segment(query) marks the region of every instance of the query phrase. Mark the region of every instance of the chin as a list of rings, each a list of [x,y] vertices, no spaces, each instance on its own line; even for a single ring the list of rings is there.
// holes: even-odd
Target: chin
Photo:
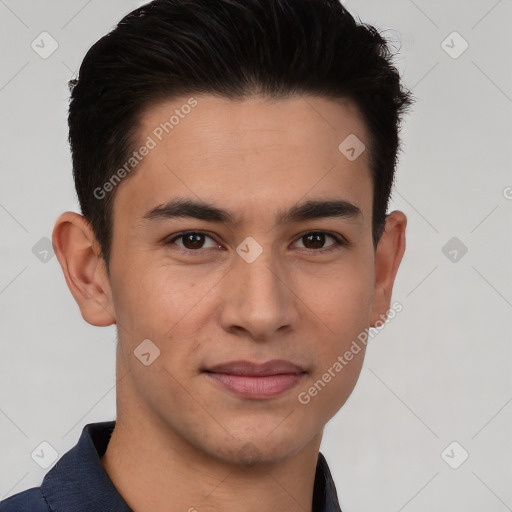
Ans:
[[[216,450],[215,457],[229,464],[234,464],[249,467],[265,464],[274,464],[294,455],[301,448],[294,436],[289,434],[280,438],[269,439],[266,434],[262,435],[247,436],[243,439],[235,440],[231,438],[228,442],[230,446],[225,446],[224,449],[219,450],[219,444],[215,445]]]

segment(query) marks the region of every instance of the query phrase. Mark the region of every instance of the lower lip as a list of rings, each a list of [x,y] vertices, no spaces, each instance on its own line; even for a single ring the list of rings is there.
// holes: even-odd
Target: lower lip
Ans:
[[[252,376],[245,376],[221,373],[208,373],[207,371],[206,375],[213,379],[229,390],[240,396],[255,399],[263,399],[275,397],[293,388],[301,381],[305,374],[303,373],[295,373],[256,377]]]

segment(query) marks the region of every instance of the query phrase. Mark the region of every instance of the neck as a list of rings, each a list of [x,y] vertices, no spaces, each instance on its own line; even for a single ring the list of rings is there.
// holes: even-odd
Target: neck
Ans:
[[[276,462],[252,465],[231,463],[208,454],[187,442],[176,432],[146,410],[138,410],[134,406],[128,412],[118,406],[116,425],[105,453],[101,460],[103,466],[118,491],[131,509],[137,512],[169,512],[171,504],[173,511],[210,512],[221,510],[225,512],[257,512],[279,510],[302,512],[311,512],[315,474],[321,437],[321,433],[314,437],[309,443],[286,459]]]

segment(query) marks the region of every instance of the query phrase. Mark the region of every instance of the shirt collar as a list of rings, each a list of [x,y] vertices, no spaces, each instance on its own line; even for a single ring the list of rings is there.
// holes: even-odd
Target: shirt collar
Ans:
[[[77,444],[62,456],[56,464],[46,475],[41,486],[42,492],[51,510],[55,512],[132,512],[113,484],[101,463],[100,459],[105,452],[115,425],[115,420],[106,422],[91,423],[84,426],[82,433]],[[315,477],[313,496],[313,512],[341,512],[334,483],[326,461],[323,455],[319,453]]]

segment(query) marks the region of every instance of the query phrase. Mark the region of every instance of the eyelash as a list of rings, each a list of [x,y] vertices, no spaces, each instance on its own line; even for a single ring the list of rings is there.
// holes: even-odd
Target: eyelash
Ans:
[[[306,252],[308,254],[324,254],[329,253],[335,250],[338,250],[343,247],[347,247],[351,244],[344,237],[327,231],[315,230],[317,231],[308,231],[297,237],[295,242],[308,235],[315,234],[322,234],[333,238],[334,243],[325,249],[302,249],[302,252]],[[185,231],[173,236],[165,241],[166,246],[174,244],[176,240],[177,240],[191,234],[197,234],[206,236],[218,243],[211,235],[202,231]],[[179,247],[178,250],[186,255],[191,254],[198,255],[209,249],[188,249]]]

